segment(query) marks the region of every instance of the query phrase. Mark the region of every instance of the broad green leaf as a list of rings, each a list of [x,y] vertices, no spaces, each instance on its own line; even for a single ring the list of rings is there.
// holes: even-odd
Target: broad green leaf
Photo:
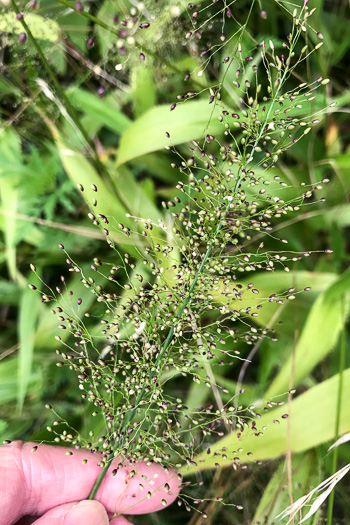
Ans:
[[[181,144],[191,140],[201,139],[207,134],[219,134],[223,132],[223,125],[218,120],[223,108],[215,104],[209,105],[206,100],[190,100],[177,106],[174,110],[170,112],[170,105],[156,106],[145,113],[131,125],[123,135],[121,139],[118,157],[117,161],[119,165],[145,154],[159,150],[163,150],[165,146]],[[301,109],[293,109],[292,116],[299,116],[309,113],[309,108],[303,106]],[[315,101],[317,108],[322,109],[324,105],[324,99],[323,95],[317,95]],[[347,104],[350,93],[337,98],[338,105]],[[258,112],[258,116],[265,117],[262,108]],[[170,133],[170,139],[166,137],[165,132]],[[268,109],[268,102],[265,107]]]
[[[34,344],[35,348],[46,352],[51,351],[56,348],[57,342],[54,336],[59,335],[63,342],[70,336],[69,330],[61,330],[59,331],[57,327],[59,323],[56,317],[46,305],[40,305],[39,323],[36,331]],[[75,274],[67,283],[67,288],[62,293],[60,300],[66,308],[70,305],[75,314],[83,318],[85,313],[96,300],[96,296],[87,288],[81,283],[81,274]],[[96,285],[103,285],[106,279],[96,271],[93,276]],[[85,264],[80,267],[84,275],[90,275],[89,270],[91,271],[89,264]],[[78,308],[73,298],[81,298],[81,303]],[[44,292],[52,295],[51,291],[43,289]],[[69,291],[73,292],[71,297]],[[55,303],[52,303],[53,307]]]
[[[151,68],[147,67],[144,65],[138,65],[132,69],[132,85],[133,89],[132,94],[132,98],[135,118],[139,117],[148,110],[155,106],[156,100],[156,96],[154,75]]]
[[[185,475],[207,469],[215,468],[215,463],[222,467],[231,465],[238,450],[243,450],[238,454],[241,463],[277,458],[286,453],[288,447],[287,432],[288,427],[286,420],[281,417],[288,412],[288,406],[279,406],[279,407],[264,413],[261,417],[256,419],[257,430],[264,429],[261,436],[247,429],[239,439],[235,433],[229,434],[210,447],[211,453],[207,454],[206,450],[195,458],[197,465],[185,466],[180,469],[181,473]],[[303,452],[335,438],[336,407],[338,394],[339,373],[331,378],[312,388],[292,401],[290,415],[291,448],[294,453]],[[340,414],[339,435],[350,431],[350,427],[350,385],[350,369],[346,369],[343,374],[342,404]]]
[[[37,321],[38,305],[40,301],[40,296],[27,287],[25,287],[22,292],[19,307],[19,313],[18,336],[19,342],[18,367],[18,382],[17,405],[18,410],[21,412],[28,387],[31,374],[34,349],[35,326]],[[35,279],[37,285],[37,279]]]
[[[165,152],[163,153],[158,152],[149,154],[139,157],[130,163],[132,166],[138,169],[143,168],[152,174],[152,178],[157,178],[163,181],[169,185],[171,184],[176,185],[178,181],[184,179],[178,171],[178,170],[172,168],[169,162],[169,158]]]
[[[91,117],[97,122],[119,135],[125,132],[131,124],[132,122],[120,109],[110,94],[103,99],[99,99],[98,96],[79,88],[75,88],[69,91],[69,98],[75,107]]]
[[[80,153],[70,148],[56,130],[54,133],[56,140],[57,146],[62,162],[67,173],[70,178],[76,185],[81,184],[84,189],[82,195],[87,203],[91,211],[94,215],[101,214],[105,215],[111,222],[110,230],[111,238],[113,238],[113,229],[115,224],[121,223],[128,227],[132,227],[132,221],[126,216],[127,209],[116,194],[108,187],[106,183],[100,176],[89,161]],[[125,241],[123,245],[127,246],[127,251],[131,254],[139,256],[139,251],[134,247],[141,242],[131,238],[129,240],[125,235]],[[95,185],[97,188],[97,193],[92,189]],[[98,202],[94,206],[94,198]]]
[[[288,478],[286,461],[282,461],[273,475],[264,491],[254,515],[251,525],[256,525],[264,523],[266,525],[276,525],[276,516],[284,510],[290,504],[288,488]],[[292,458],[292,479],[298,482],[293,484],[293,497],[295,501],[309,491],[320,482],[317,457],[314,451],[311,451],[306,454],[297,455]]]
[[[20,291],[18,284],[8,280],[4,279],[0,279],[0,304],[9,305],[17,305]]]
[[[262,307],[258,312],[258,316],[254,318],[254,322],[261,326],[266,326],[271,320],[274,315],[281,306],[275,302],[269,302],[269,296],[272,294],[279,294],[287,291],[290,287],[295,286],[297,291],[302,290],[307,287],[311,287],[311,291],[301,293],[297,295],[298,304],[302,314],[307,315],[310,303],[315,293],[324,291],[329,286],[337,280],[337,274],[328,272],[309,272],[305,271],[287,272],[278,270],[274,272],[269,272],[259,273],[239,281],[243,286],[243,291],[249,283],[254,283],[254,289],[259,290],[259,293],[253,293],[252,288],[244,290],[241,300],[230,303],[233,309],[240,310],[249,307],[253,309],[258,305],[262,305]],[[294,327],[293,306],[292,302],[285,301],[284,307],[279,316],[278,321],[283,321],[283,333],[294,334]],[[218,290],[212,292],[214,300],[226,303],[225,297],[221,296],[227,286],[223,286]],[[234,288],[236,285],[234,281],[229,288]]]
[[[44,40],[52,42],[57,42],[59,38],[59,32],[60,34],[59,26],[53,19],[45,18],[39,15],[31,13],[25,13],[25,21],[29,28],[35,39]],[[2,13],[0,16],[0,31],[17,34],[18,35],[24,31],[21,21],[16,19],[12,11],[7,13]]]
[[[33,422],[29,419],[20,419],[16,418],[15,420],[9,420],[8,425],[4,430],[4,431],[0,436],[0,442],[3,442],[5,439],[10,440],[14,440],[18,439],[18,436],[22,436],[28,433]]]
[[[207,133],[212,134],[222,133],[224,129],[222,124],[217,120],[222,110],[217,106],[209,105],[208,101],[189,101],[179,105],[172,111],[170,111],[170,104],[154,107],[145,113],[131,125],[123,135],[121,139],[117,162],[119,165],[145,154],[159,150],[163,150],[165,146],[177,145],[192,140],[203,138]],[[166,137],[165,132],[170,133],[170,138]]]
[[[18,181],[18,166],[21,165],[21,149],[19,137],[10,129],[0,130],[0,201],[2,214],[4,215],[3,223],[6,251],[6,260],[8,269],[11,279],[15,281],[19,277],[16,265],[16,220],[14,217],[17,211],[18,191],[17,187]]]
[[[294,387],[298,386],[300,383],[313,369],[332,349],[336,343],[337,339],[345,321],[343,313],[343,301],[345,301],[345,295],[350,289],[350,268],[340,276],[338,280],[334,283],[323,293],[316,300],[309,314],[296,347],[294,370]],[[270,399],[288,390],[289,380],[291,372],[292,359],[291,356],[272,383],[266,394],[266,398]]]
[[[131,215],[144,219],[150,219],[156,224],[160,221],[164,221],[164,217],[162,213],[149,198],[143,190],[143,185],[135,179],[131,171],[124,166],[120,166],[114,174],[112,180],[118,194],[125,207]],[[156,232],[157,242],[159,242],[159,237],[162,237],[162,232]],[[148,236],[152,237],[152,232],[149,232]]]
[[[87,19],[74,9],[62,9],[57,14],[57,22],[60,28],[64,29],[64,35],[68,37],[69,41],[79,48],[79,49],[85,53],[86,49],[86,39],[88,34],[89,28],[89,22]]]
[[[14,217],[17,209],[17,191],[13,186],[13,182],[10,178],[1,180],[0,196],[1,198],[1,209],[4,216],[4,231],[6,250],[6,261],[9,274],[12,280],[16,281],[18,277],[18,274],[16,266],[16,244],[15,240],[16,226],[16,221]]]
[[[319,231],[327,228],[331,229],[335,225],[340,228],[344,228],[350,224],[350,208],[348,204],[340,204],[325,210],[320,210],[319,214],[309,218],[307,224],[311,226],[315,231]]]
[[[112,46],[115,45],[116,35],[111,31],[109,31],[102,27],[96,24],[95,29],[98,35],[99,43],[103,56],[106,56],[110,51]],[[118,12],[118,2],[121,0],[105,0],[102,5],[98,12],[98,18],[110,26],[113,19],[114,14]]]
[[[112,181],[116,187],[116,192],[99,176],[93,167],[82,154],[69,148],[55,130],[58,150],[67,173],[72,181],[83,186],[84,190],[82,194],[94,215],[102,214],[106,216],[110,222],[108,226],[109,236],[113,240],[113,232],[116,228],[120,229],[118,223],[131,228],[132,234],[129,238],[125,236],[125,241],[119,245],[132,255],[140,259],[145,245],[162,242],[165,237],[163,227],[157,227],[149,231],[145,237],[132,230],[137,230],[138,225],[129,215],[153,220],[157,225],[159,220],[163,225],[162,215],[156,207],[142,191],[142,186],[136,184],[132,174],[122,166]],[[169,262],[165,255],[159,253],[159,258],[168,268]],[[168,272],[166,278],[170,281],[172,272]],[[104,224],[101,220],[101,227],[104,228]],[[117,241],[121,239],[119,233]],[[98,191],[94,191],[94,185]]]
[[[0,402],[3,403],[16,401],[18,396],[18,380],[17,376],[18,366],[18,357],[13,358],[8,358],[0,361]],[[28,379],[27,391],[37,392],[40,388],[41,382],[41,374],[36,371],[32,371]]]

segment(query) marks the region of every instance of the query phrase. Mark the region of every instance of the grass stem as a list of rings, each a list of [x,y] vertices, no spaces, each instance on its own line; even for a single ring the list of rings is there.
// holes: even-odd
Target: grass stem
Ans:
[[[342,399],[343,381],[343,374],[345,366],[346,348],[346,329],[344,325],[341,333],[340,340],[340,348],[339,371],[339,377],[337,397],[337,401],[335,419],[335,431],[334,440],[338,440],[339,436],[340,420]],[[327,517],[327,525],[332,525],[333,517],[334,495],[334,490],[332,490],[329,497]],[[334,447],[332,455],[332,460],[331,475],[335,474],[337,469],[338,447]],[[345,313],[345,295],[342,298],[342,316],[344,319]]]

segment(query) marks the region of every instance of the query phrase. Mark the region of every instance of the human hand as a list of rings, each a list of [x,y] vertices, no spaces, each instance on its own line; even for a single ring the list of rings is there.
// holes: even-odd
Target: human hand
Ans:
[[[142,514],[160,510],[175,500],[180,488],[180,483],[175,471],[165,472],[163,467],[155,464],[148,467],[144,462],[133,463],[118,470],[115,476],[111,476],[113,465],[102,482],[94,501],[86,500],[101,470],[97,464],[100,459],[98,455],[85,450],[78,450],[55,446],[41,445],[16,441],[0,447],[0,525],[14,525],[24,516],[37,516],[38,520],[28,522],[37,525],[130,525],[129,521],[121,515],[109,520],[114,514]],[[35,446],[39,448],[34,452],[30,452]],[[136,471],[135,475],[131,477],[131,470]],[[170,487],[164,490],[165,482]],[[87,458],[87,464],[81,463]],[[146,497],[148,493],[152,494],[150,498]]]

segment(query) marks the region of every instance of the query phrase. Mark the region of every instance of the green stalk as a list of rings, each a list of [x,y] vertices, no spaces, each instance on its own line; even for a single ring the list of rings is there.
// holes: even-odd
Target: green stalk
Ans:
[[[22,24],[23,28],[36,50],[42,63],[53,83],[69,115],[81,134],[87,144],[93,153],[96,166],[99,172],[103,172],[104,168],[97,154],[94,146],[89,137],[88,133],[82,125],[76,112],[55,74],[47,60],[44,53],[41,48],[26,22],[24,17],[19,19],[20,23]],[[21,13],[17,5],[16,0],[10,0],[14,11],[17,15]]]
[[[341,335],[340,342],[339,376],[338,388],[337,397],[336,414],[335,429],[335,434],[334,438],[336,441],[339,437],[340,420],[341,410],[342,397],[343,381],[343,374],[345,366],[346,346],[346,330],[344,325]],[[329,497],[328,509],[327,516],[327,525],[332,525],[333,519],[334,493],[334,488]],[[338,447],[333,448],[332,461],[331,475],[335,474],[337,469]],[[343,318],[345,318],[345,296],[342,296],[342,310]]]

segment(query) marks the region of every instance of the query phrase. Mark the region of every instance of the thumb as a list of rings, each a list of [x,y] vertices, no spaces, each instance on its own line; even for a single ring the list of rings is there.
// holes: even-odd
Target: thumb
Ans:
[[[109,521],[107,513],[104,507],[98,501],[94,501],[84,500],[73,506],[66,515],[63,522],[64,525],[109,525]]]
[[[109,525],[109,521],[107,513],[102,504],[97,501],[84,500],[77,503],[71,503],[58,506],[46,512],[46,513],[33,523],[33,525],[82,525],[80,524],[89,525]]]

